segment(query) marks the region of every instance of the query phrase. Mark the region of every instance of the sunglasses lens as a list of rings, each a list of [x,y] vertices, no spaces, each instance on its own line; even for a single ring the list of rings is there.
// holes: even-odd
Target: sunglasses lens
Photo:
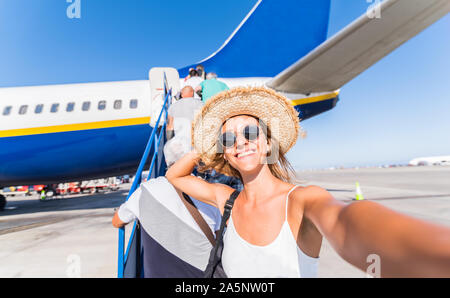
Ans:
[[[236,139],[235,135],[231,132],[226,132],[222,134],[221,139],[221,144],[225,147],[230,147],[234,146],[234,144]]]
[[[259,127],[254,125],[250,125],[245,127],[243,132],[246,139],[250,141],[256,140],[259,136]]]
[[[252,141],[256,140],[259,136],[259,131],[260,133],[259,127],[254,125],[249,125],[245,127],[243,131],[243,135],[248,141]],[[228,147],[229,148],[234,146],[236,141],[236,135],[232,132],[224,132],[220,137],[220,142],[224,147]]]

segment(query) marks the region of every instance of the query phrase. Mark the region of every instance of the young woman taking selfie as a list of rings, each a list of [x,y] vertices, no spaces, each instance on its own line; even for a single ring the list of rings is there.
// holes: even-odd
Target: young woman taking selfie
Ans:
[[[422,221],[393,211],[375,202],[364,201],[345,204],[333,198],[329,192],[318,186],[302,186],[293,184],[295,175],[285,155],[296,142],[300,131],[298,114],[286,98],[270,89],[249,87],[232,89],[218,94],[207,102],[192,124],[192,140],[194,150],[179,160],[168,170],[166,177],[176,188],[201,201],[217,207],[223,212],[224,205],[235,189],[223,184],[209,183],[191,174],[196,166],[201,170],[212,169],[229,176],[239,177],[243,184],[243,190],[236,198],[223,240],[222,265],[227,277],[316,277],[322,237],[326,238],[343,259],[364,271],[368,268],[367,257],[373,254],[380,256],[381,277],[422,277],[441,276],[450,277],[450,229]]]

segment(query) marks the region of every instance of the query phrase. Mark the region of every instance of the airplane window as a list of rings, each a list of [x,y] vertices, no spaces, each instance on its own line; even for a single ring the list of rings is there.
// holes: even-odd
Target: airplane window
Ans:
[[[42,112],[43,110],[43,104],[40,104],[36,105],[35,109],[35,113],[38,114]]]
[[[88,101],[84,102],[83,101],[82,110],[84,111],[88,111],[90,108],[90,104],[92,104]]]
[[[130,108],[132,109],[136,109],[138,106],[138,101],[137,99],[134,99],[130,100]]]
[[[6,116],[10,114],[12,109],[12,106],[6,106],[3,111],[3,115]]]
[[[19,115],[23,115],[26,114],[28,107],[28,105],[22,105],[19,109]]]
[[[59,106],[59,105],[60,104],[56,103],[52,105],[51,108],[51,113],[55,113],[58,112]]]
[[[114,103],[114,109],[121,109],[122,105],[122,100],[115,100]]]
[[[75,103],[73,102],[71,102],[67,104],[66,111],[68,112],[72,112],[74,109]]]
[[[98,105],[98,109],[101,110],[105,110],[106,106],[106,101],[99,101]]]

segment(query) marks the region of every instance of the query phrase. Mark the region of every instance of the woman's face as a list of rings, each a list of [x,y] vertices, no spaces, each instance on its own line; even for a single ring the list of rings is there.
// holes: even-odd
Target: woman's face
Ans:
[[[250,116],[242,115],[228,119],[223,126],[221,133],[233,133],[236,137],[234,145],[229,147],[223,146],[224,150],[224,157],[230,164],[234,168],[240,172],[250,172],[260,167],[264,164],[265,158],[269,147],[264,133],[258,122],[258,120]],[[248,140],[244,135],[244,130],[247,126],[259,128],[259,136],[253,140]]]

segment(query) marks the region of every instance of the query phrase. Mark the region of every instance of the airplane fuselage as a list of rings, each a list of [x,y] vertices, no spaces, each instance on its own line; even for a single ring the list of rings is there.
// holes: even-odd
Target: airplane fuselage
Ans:
[[[152,106],[149,80],[115,82],[4,88],[0,88],[0,186],[43,184],[93,179],[108,176],[114,176],[132,173],[136,169],[152,130],[149,124],[152,113]],[[299,117],[305,120],[305,112],[313,115],[332,108],[337,102],[337,92],[322,94],[314,94],[298,99],[299,95],[290,95],[293,104],[300,113]],[[271,78],[236,78],[223,80],[229,87],[255,85],[263,85]]]
[[[148,81],[129,81],[121,82],[61,85],[32,87],[4,88],[0,89],[0,97],[2,104],[0,113],[0,186],[11,185],[83,180],[97,177],[118,175],[132,172],[143,151],[151,129],[149,125],[150,115],[150,90]]]

